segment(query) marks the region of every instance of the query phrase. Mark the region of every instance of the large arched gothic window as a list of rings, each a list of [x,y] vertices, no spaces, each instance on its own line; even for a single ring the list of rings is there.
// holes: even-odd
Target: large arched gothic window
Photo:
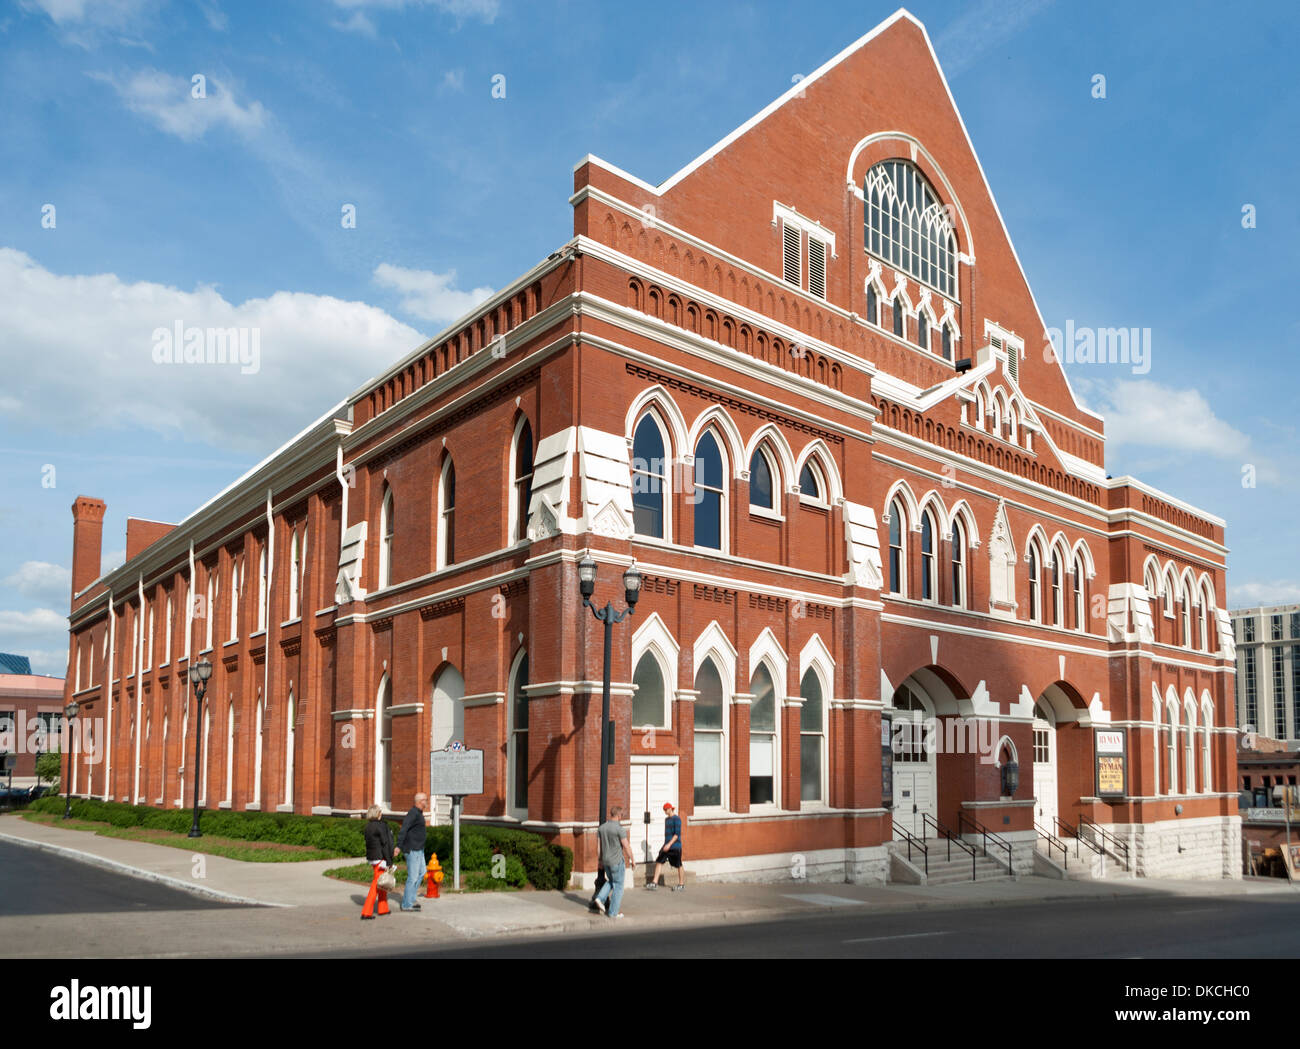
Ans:
[[[767,510],[774,510],[774,487],[773,480],[775,472],[764,450],[760,448],[755,450],[750,463],[750,506]]]
[[[810,668],[803,675],[800,692],[803,703],[800,712],[800,762],[801,802],[820,802],[824,801],[825,706],[822,686],[816,671]]]
[[[1074,606],[1075,619],[1074,624],[1075,629],[1081,632],[1086,632],[1087,627],[1086,616],[1086,596],[1082,558],[1077,556],[1074,561],[1073,574]]]
[[[669,490],[667,479],[665,437],[655,417],[648,412],[639,422],[634,433],[632,471],[632,493],[635,534],[664,539],[666,535],[666,494]]]
[[[437,549],[437,568],[442,569],[455,563],[455,508],[456,494],[455,489],[456,479],[454,462],[448,457],[444,464],[440,480],[438,500],[439,506],[439,533]]]
[[[712,433],[706,433],[700,438],[695,451],[694,545],[719,550],[723,548],[724,498],[724,460],[716,439]]]
[[[931,601],[936,599],[935,546],[935,530],[931,513],[927,510],[922,514],[921,527],[922,596],[923,600]]]
[[[725,699],[722,679],[712,658],[704,660],[695,678],[695,689],[697,696],[694,706],[695,719],[694,732],[694,805],[696,809],[703,807],[719,807],[723,805],[723,772],[725,729]]]
[[[516,428],[513,466],[514,472],[513,495],[515,513],[513,518],[511,542],[518,542],[527,538],[531,492],[534,469],[534,455],[533,438],[530,424],[525,417]]]
[[[509,806],[513,814],[521,818],[526,818],[528,809],[528,778],[529,772],[528,743],[529,714],[526,687],[529,683],[529,659],[526,653],[519,658],[511,685],[509,746],[510,752],[509,776],[510,797]]]
[[[865,205],[865,247],[874,255],[901,271],[951,297],[956,297],[957,243],[948,212],[925,178],[915,166],[903,160],[889,160],[876,165],[867,174],[864,187]]]
[[[903,547],[904,521],[900,504],[896,499],[891,503],[889,513],[889,593],[902,594],[903,578]]]
[[[1061,570],[1059,555],[1057,551],[1053,548],[1050,564],[1051,578],[1052,622],[1054,626],[1063,626],[1063,608]]]
[[[664,678],[660,665],[654,655],[648,652],[641,656],[634,671],[634,683],[636,690],[633,699],[632,724],[634,729],[647,727],[666,728],[668,724]]]
[[[1040,560],[1036,545],[1031,542],[1028,553],[1029,577],[1029,617],[1032,621],[1041,622],[1042,617],[1040,587]]]
[[[965,607],[966,599],[966,585],[964,555],[965,542],[962,525],[954,519],[952,525],[951,552],[952,584],[952,603],[954,607]]]
[[[777,802],[776,786],[778,779],[777,701],[773,679],[766,665],[760,665],[751,681],[752,701],[750,723],[750,770],[749,781],[751,805],[773,804]]]
[[[395,527],[394,518],[394,504],[392,490],[386,488],[381,506],[380,525],[381,540],[379,553],[378,586],[381,590],[390,585],[392,573],[392,550]]]

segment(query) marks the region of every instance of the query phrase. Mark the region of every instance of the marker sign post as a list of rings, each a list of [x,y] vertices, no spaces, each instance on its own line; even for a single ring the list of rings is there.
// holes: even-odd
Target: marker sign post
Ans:
[[[464,796],[481,794],[483,790],[483,750],[466,750],[462,742],[454,741],[443,750],[430,752],[430,794],[451,796],[453,804],[453,884],[455,891],[460,891],[460,807]]]

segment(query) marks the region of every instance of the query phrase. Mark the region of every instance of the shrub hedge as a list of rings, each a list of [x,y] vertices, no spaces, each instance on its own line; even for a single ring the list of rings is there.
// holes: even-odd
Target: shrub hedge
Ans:
[[[482,872],[489,882],[493,855],[500,853],[506,857],[506,884],[522,886],[526,882],[540,890],[562,889],[568,885],[574,861],[571,848],[547,843],[535,833],[508,828],[463,824],[461,828],[461,872]],[[201,827],[205,834],[238,840],[309,846],[340,856],[365,856],[364,821],[352,818],[214,810],[201,810]],[[192,824],[192,809],[162,809],[89,799],[72,799],[71,806],[73,818],[120,827],[147,827],[186,833]],[[452,860],[452,827],[430,827],[424,853],[436,852],[449,877]],[[65,802],[63,797],[48,796],[30,803],[28,811],[62,814]],[[396,841],[398,827],[390,821]]]

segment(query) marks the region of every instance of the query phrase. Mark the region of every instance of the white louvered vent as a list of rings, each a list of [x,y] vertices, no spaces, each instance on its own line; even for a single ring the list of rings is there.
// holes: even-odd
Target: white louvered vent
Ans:
[[[801,253],[801,233],[798,227],[783,223],[784,265],[784,279],[789,283],[797,287],[801,286],[802,280]]]
[[[814,295],[824,299],[826,295],[826,246],[820,241],[810,237],[809,244],[809,291]]]
[[[1013,382],[1018,383],[1018,374],[1019,348],[1011,344],[1007,350],[1008,373]]]

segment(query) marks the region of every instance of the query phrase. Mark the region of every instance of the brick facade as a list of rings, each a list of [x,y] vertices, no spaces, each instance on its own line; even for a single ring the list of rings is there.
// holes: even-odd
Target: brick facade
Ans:
[[[693,868],[709,876],[786,877],[795,856],[818,876],[883,880],[895,813],[882,804],[881,721],[906,683],[943,729],[962,718],[996,742],[994,753],[935,756],[933,817],[954,829],[973,818],[1029,849],[1037,822],[1092,820],[1125,834],[1156,871],[1224,875],[1238,847],[1231,633],[1226,632],[1224,523],[1130,478],[1105,477],[1103,420],[1080,406],[1044,345],[1043,323],[923,28],[901,12],[659,188],[588,156],[574,169],[574,240],[396,366],[210,504],[93,584],[77,566],[98,553],[102,502],[77,500],[71,649],[84,715],[102,719],[113,745],[107,763],[78,771],[76,790],[170,806],[191,801],[194,728],[184,731],[189,660],[212,661],[206,804],[359,814],[382,793],[398,808],[427,782],[430,741],[446,737],[434,691],[454,681],[467,745],[485,750],[485,793],[466,802],[471,818],[524,824],[574,846],[579,873],[595,870],[603,629],[581,605],[575,563],[588,553],[602,566],[595,600],[622,600],[618,576],[634,559],[646,580],[635,614],[615,629],[611,675],[616,744],[609,799],[624,806],[648,761],[673,767]],[[895,158],[915,167],[947,211],[958,256],[948,295],[863,246],[870,174]],[[650,412],[666,443],[663,539],[635,529],[636,429]],[[697,779],[707,779],[699,675],[708,661],[723,675],[721,805],[694,805]],[[696,545],[696,521],[714,502],[691,483],[707,437],[721,452],[721,551]],[[1094,788],[1094,728],[1121,730],[1127,745],[1127,794],[1102,801]],[[633,728],[634,674],[643,652],[654,652],[667,700],[665,728]],[[1035,707],[1052,721],[1057,811],[1034,810]],[[823,743],[800,737],[809,672],[824,693]],[[527,709],[526,810],[518,809],[511,734]],[[761,665],[775,690],[772,756],[754,743],[768,706],[754,690]],[[535,444],[532,484],[517,488],[518,437],[525,419]],[[1178,867],[1161,843],[1194,825],[1195,860]],[[782,275],[786,228],[798,230],[798,287]],[[822,787],[804,785],[800,755],[821,745]],[[772,508],[757,508],[756,453],[772,473]],[[1147,565],[1179,574],[1167,598],[1146,588]],[[752,790],[770,759],[775,801],[752,805]],[[1022,769],[1015,796],[1002,797],[1001,763]],[[811,275],[818,237],[825,243],[825,296]],[[1029,549],[1037,556],[1039,615],[1031,612]],[[900,573],[892,589],[890,534],[896,533]],[[449,462],[455,471],[454,515],[447,516]],[[232,629],[231,583],[238,569],[237,623]],[[258,610],[265,551],[267,614]],[[1050,574],[1057,555],[1061,615]],[[450,518],[455,554],[442,556]],[[807,465],[818,492],[800,490]]]

